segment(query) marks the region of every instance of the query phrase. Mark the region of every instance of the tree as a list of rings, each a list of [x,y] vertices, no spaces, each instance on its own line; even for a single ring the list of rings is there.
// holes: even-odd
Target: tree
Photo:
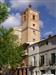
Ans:
[[[23,47],[24,46],[18,46],[16,42],[15,44],[16,39],[14,35],[12,33],[13,29],[5,30],[7,29],[1,28],[0,29],[0,65],[5,66],[6,64],[6,66],[10,65],[11,67],[15,67],[19,64],[20,64],[23,58],[22,55],[24,54]]]
[[[0,65],[1,67],[5,67],[6,65],[7,69],[9,65],[14,68],[19,64],[20,64],[23,58],[22,56],[24,53],[23,48],[24,50],[23,46],[19,46],[17,45],[19,44],[15,43],[16,39],[17,36],[13,35],[12,33],[13,29],[9,29],[9,30],[2,28],[0,28]],[[2,3],[0,3],[0,24],[6,19],[8,15],[7,6],[6,4]],[[5,70],[5,69],[4,68],[4,70]]]
[[[0,3],[0,24],[7,18],[8,14],[8,8],[6,4],[4,3]]]

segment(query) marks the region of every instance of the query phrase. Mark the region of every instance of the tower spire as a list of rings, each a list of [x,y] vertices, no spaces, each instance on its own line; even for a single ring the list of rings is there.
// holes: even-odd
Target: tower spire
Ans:
[[[29,8],[33,7],[31,6],[33,5],[29,4]]]

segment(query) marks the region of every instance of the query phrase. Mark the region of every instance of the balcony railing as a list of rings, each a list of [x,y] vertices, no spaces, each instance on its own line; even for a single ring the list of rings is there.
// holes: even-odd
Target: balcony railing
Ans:
[[[42,67],[44,64],[45,63],[39,62],[39,67]]]
[[[31,70],[35,68],[36,66],[37,65],[30,64],[29,66],[29,70]]]
[[[49,62],[50,67],[51,66],[55,64],[56,63],[51,60]]]

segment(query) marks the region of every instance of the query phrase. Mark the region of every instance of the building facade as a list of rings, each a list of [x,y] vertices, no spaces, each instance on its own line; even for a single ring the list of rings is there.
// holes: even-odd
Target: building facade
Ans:
[[[39,53],[40,57],[39,62],[39,66],[41,73],[41,74],[48,73],[50,74],[51,73],[55,75],[56,75],[56,35],[54,36],[47,38],[49,39],[44,40],[39,43]]]
[[[21,75],[42,75],[46,73],[50,73],[49,74],[53,73],[55,75],[56,73],[56,63],[55,65],[56,61],[56,36],[49,37],[46,39],[40,41],[40,32],[39,17],[39,12],[36,11],[31,8],[31,6],[30,6],[22,13],[21,18],[21,26],[17,28],[14,29],[14,34],[18,36],[18,40],[17,41],[22,44],[27,43],[30,45],[25,48],[27,49],[24,49],[26,54],[25,54],[24,58],[22,62],[22,66],[21,64],[20,68],[18,68],[18,73],[16,74]]]
[[[34,44],[28,47],[28,65],[30,66],[29,75],[42,75],[48,73],[48,74],[52,74],[56,75],[56,35],[54,36],[48,37],[48,38]],[[32,65],[32,70],[31,68]]]
[[[37,43],[34,44],[28,47],[28,64],[29,68],[28,73],[30,75],[41,75],[41,73],[39,69],[39,47]]]
[[[26,8],[26,9],[21,15],[21,27],[15,28],[14,31],[16,33],[21,33],[17,35],[21,37],[18,39],[22,41],[19,42],[23,44],[26,43],[27,43],[31,44],[37,42],[41,41],[40,40],[40,28],[39,21],[40,23],[39,18],[39,12],[36,11],[31,8],[31,6],[30,4],[28,8]],[[20,36],[20,34],[21,34],[21,35]]]
[[[22,37],[22,43],[32,43],[30,44],[40,41],[40,31],[39,27],[40,29],[39,25],[40,27],[39,22],[39,12],[35,11],[29,6],[29,8],[28,8],[23,12],[22,17],[21,26],[22,24],[22,35],[23,39]]]
[[[13,28],[13,32],[12,32],[15,37],[16,35],[16,39],[15,43],[18,43],[19,46],[21,43],[21,38],[22,40],[21,34],[22,36],[21,30],[22,32],[21,26],[19,27],[15,27]]]

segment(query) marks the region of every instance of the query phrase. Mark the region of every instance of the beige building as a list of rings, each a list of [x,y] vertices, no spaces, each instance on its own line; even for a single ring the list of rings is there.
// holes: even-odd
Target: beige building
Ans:
[[[47,75],[52,74],[56,75],[56,35],[52,36],[50,36],[46,39],[42,40],[39,42],[33,44],[29,46],[28,47],[28,61],[29,71],[29,75],[38,75],[49,74]]]
[[[48,73],[48,74],[52,74],[56,75],[56,35],[48,37],[48,39],[44,39],[44,40],[39,42],[39,53],[40,57],[39,62],[39,67],[41,74]]]
[[[16,37],[16,39],[15,43],[18,43],[20,46],[21,42],[21,38],[22,40],[21,34],[22,36],[21,31],[22,31],[21,27],[22,26],[13,28],[13,33]]]
[[[21,38],[19,38],[20,42],[20,43],[24,44],[22,43],[28,43],[32,44],[33,43],[41,41],[40,40],[40,29],[39,25],[40,27],[39,22],[39,12],[36,11],[31,8],[31,6],[30,6],[22,13],[21,18],[21,27],[16,28],[15,27],[14,32],[19,35],[17,36]]]
[[[41,73],[39,67],[39,47],[37,43],[35,43],[29,46],[28,47],[28,67],[29,67],[28,71],[28,75],[41,75]]]

